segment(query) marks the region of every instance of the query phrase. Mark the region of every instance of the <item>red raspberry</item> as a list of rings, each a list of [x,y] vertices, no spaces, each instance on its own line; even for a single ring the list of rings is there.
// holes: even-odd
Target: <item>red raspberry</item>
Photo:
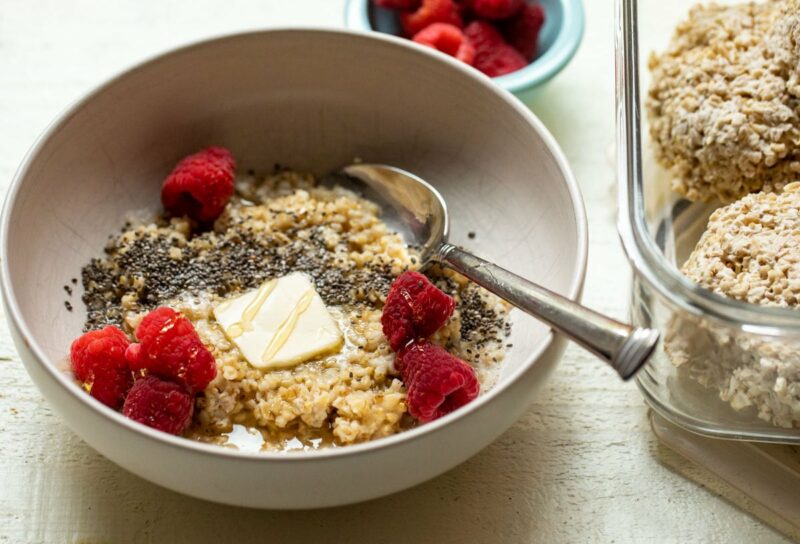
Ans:
[[[489,23],[482,21],[474,21],[465,28],[464,33],[473,45],[476,51],[473,66],[490,77],[495,77],[510,73],[522,68],[528,64],[525,58],[514,48],[505,42],[501,34]]]
[[[396,352],[410,341],[417,338],[425,338],[433,334],[446,322],[453,312],[456,303],[452,298],[434,286],[424,275],[417,272],[407,271],[400,275],[392,284],[383,309],[381,320],[384,334],[388,340],[392,349]]]
[[[234,191],[235,162],[230,152],[223,147],[209,147],[180,161],[163,183],[161,197],[164,208],[174,215],[187,215],[200,222],[212,222],[221,214]]]
[[[453,0],[422,0],[422,4],[416,11],[407,13],[400,13],[399,17],[401,26],[406,36],[412,37],[429,25],[438,22],[449,23],[459,28],[463,28],[463,22],[458,7]]]
[[[416,10],[419,6],[422,0],[373,0],[376,6],[383,7],[388,9],[407,10]]]
[[[453,25],[446,23],[433,23],[419,32],[413,37],[413,41],[431,47],[471,65],[475,56],[475,49],[467,39],[459,28]]]
[[[486,19],[496,20],[505,19],[514,15],[523,7],[524,0],[464,0],[463,4],[469,9],[478,17]]]
[[[502,31],[508,43],[520,52],[528,61],[532,61],[535,56],[537,48],[539,34],[544,23],[545,19],[545,13],[541,5],[537,4],[526,4],[522,10],[512,18],[502,24]]]
[[[76,377],[90,394],[101,402],[112,408],[118,408],[121,403],[133,380],[131,371],[125,359],[125,352],[129,345],[129,341],[127,337],[121,330],[114,326],[108,326],[102,329],[88,332],[77,338],[71,345],[70,356],[72,369]]]
[[[142,371],[175,381],[188,387],[192,393],[204,390],[216,375],[216,364],[213,356],[201,341],[190,321],[181,314],[167,307],[161,307],[154,310],[142,319],[135,332],[140,344],[132,344],[125,353],[131,369],[135,371]]]
[[[152,376],[147,376],[136,381],[128,394],[123,407],[123,414],[128,418],[164,432],[176,435],[181,434],[190,423],[194,404],[194,397],[181,385]]]
[[[397,355],[396,366],[402,377],[407,391],[406,403],[410,414],[422,422],[429,422],[445,415],[474,400],[478,395],[480,387],[474,370],[470,365],[449,353],[444,348],[426,341],[416,341],[407,346]]]

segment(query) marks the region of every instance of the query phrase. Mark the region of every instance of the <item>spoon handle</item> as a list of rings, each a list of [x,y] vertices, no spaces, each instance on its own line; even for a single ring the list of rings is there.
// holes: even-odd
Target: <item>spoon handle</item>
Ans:
[[[449,267],[531,315],[538,318],[605,361],[620,374],[623,380],[627,380],[635,374],[652,353],[659,339],[659,333],[653,329],[635,328],[600,314],[489,262],[475,256],[458,247],[445,243],[440,246],[436,260]]]

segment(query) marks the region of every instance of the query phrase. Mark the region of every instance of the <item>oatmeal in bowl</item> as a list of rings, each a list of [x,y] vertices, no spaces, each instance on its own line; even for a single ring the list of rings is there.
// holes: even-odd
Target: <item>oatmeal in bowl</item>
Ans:
[[[235,158],[225,148],[211,147],[183,159],[165,179],[161,193],[164,211],[153,217],[128,221],[106,244],[104,256],[92,259],[81,270],[82,298],[87,310],[85,333],[72,344],[72,372],[91,396],[140,423],[194,440],[250,451],[284,451],[348,445],[393,435],[456,410],[490,388],[502,362],[510,330],[509,305],[454,272],[434,267],[420,274],[417,253],[383,223],[379,206],[339,186],[320,185],[313,175],[277,167],[268,174],[235,175]]]

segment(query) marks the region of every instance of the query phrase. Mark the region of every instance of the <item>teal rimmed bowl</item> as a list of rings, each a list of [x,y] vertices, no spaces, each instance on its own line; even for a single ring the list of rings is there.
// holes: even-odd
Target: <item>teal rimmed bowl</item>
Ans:
[[[574,56],[581,42],[584,30],[584,12],[581,0],[537,0],[545,9],[546,19],[539,37],[539,46],[536,58],[526,67],[510,74],[492,79],[497,85],[519,96],[525,92],[548,81],[564,68]],[[400,36],[400,28],[396,13],[391,10],[375,6],[371,0],[347,0],[345,11],[345,23],[348,28],[360,30],[371,30]]]

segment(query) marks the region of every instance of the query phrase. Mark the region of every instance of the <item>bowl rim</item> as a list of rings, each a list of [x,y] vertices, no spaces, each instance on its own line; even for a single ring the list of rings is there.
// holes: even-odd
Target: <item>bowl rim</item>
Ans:
[[[59,384],[73,398],[90,410],[98,412],[122,429],[142,436],[160,445],[207,456],[259,462],[305,462],[342,457],[354,457],[419,439],[442,429],[450,423],[488,404],[502,393],[536,362],[554,341],[553,330],[548,331],[542,344],[528,355],[526,361],[503,381],[471,403],[433,422],[393,435],[344,447],[292,452],[249,452],[196,441],[158,431],[125,417],[119,412],[93,399],[76,387],[72,379],[47,357],[22,316],[18,301],[11,284],[9,266],[9,234],[11,213],[22,185],[34,160],[45,143],[62,128],[64,124],[95,97],[114,84],[139,71],[171,58],[194,50],[217,47],[224,43],[282,34],[324,34],[363,40],[369,44],[403,48],[409,53],[445,64],[499,96],[536,130],[562,172],[573,210],[577,232],[576,263],[567,294],[570,299],[577,299],[583,287],[587,265],[588,229],[585,208],[579,187],[566,158],[555,139],[540,120],[523,104],[507,92],[491,84],[491,79],[456,60],[405,39],[373,32],[364,32],[342,29],[292,26],[224,34],[196,41],[155,54],[126,67],[86,93],[64,109],[39,135],[25,155],[13,178],[5,198],[0,219],[0,285],[11,327],[15,327],[19,337],[48,376]]]
[[[585,29],[585,14],[582,0],[558,0],[564,12],[562,23],[552,44],[543,55],[535,59],[525,67],[509,74],[490,79],[496,84],[509,91],[515,93],[535,87],[548,81],[565,68],[575,55],[582,41]],[[368,10],[371,0],[346,0],[344,18],[345,26],[354,30],[369,31],[385,34],[372,28],[369,18]]]

